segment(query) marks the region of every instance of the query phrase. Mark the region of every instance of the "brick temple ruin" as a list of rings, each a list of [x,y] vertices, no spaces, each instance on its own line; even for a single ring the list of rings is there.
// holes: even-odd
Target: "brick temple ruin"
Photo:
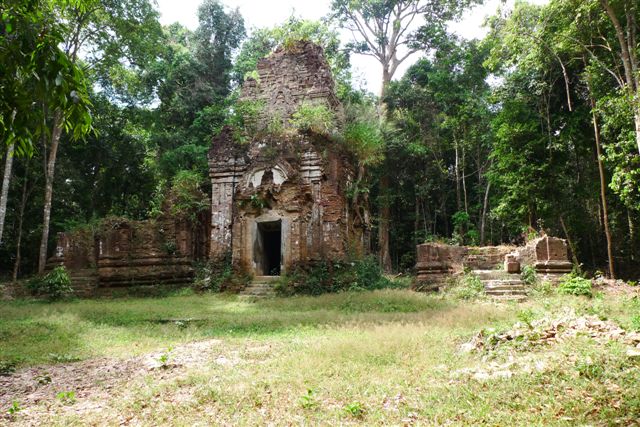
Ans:
[[[300,42],[279,49],[258,62],[256,78],[249,78],[242,87],[240,102],[260,107],[254,117],[248,118],[243,129],[225,127],[212,141],[208,156],[211,185],[211,208],[197,218],[178,218],[172,214],[169,200],[158,218],[144,221],[113,219],[104,222],[99,230],[60,233],[54,256],[49,261],[49,268],[63,264],[70,272],[76,293],[80,295],[110,294],[118,287],[190,284],[193,280],[195,261],[221,266],[231,264],[237,276],[254,277],[254,282],[238,290],[250,294],[271,290],[269,281],[300,265],[328,259],[341,259],[350,254],[362,254],[368,246],[367,240],[368,230],[361,219],[363,206],[353,207],[347,195],[349,187],[354,178],[354,160],[340,142],[328,135],[294,127],[291,118],[304,106],[323,106],[333,114],[338,129],[342,124],[342,107],[335,94],[331,71],[320,47],[308,42]],[[532,265],[540,275],[554,280],[571,269],[564,240],[544,237],[519,248],[507,246],[475,248],[426,243],[417,247],[417,290],[437,290],[448,278],[465,270],[474,270],[484,282],[488,293],[519,295],[522,290],[519,275],[521,266]]]
[[[417,275],[415,289],[422,291],[436,291],[445,284],[449,278],[466,272],[476,275],[482,282],[487,294],[498,297],[519,299],[526,296],[527,291],[520,275],[523,267],[528,266],[534,269],[539,280],[557,283],[563,275],[572,272],[573,265],[569,260],[568,247],[565,240],[548,236],[543,236],[529,241],[526,245],[517,247],[505,245],[499,246],[475,247],[456,246],[437,243],[426,243],[417,246],[417,261],[416,265]]]
[[[49,260],[49,266],[64,265],[70,270],[74,285],[81,294],[96,294],[102,289],[160,283],[172,284],[189,283],[194,275],[193,262],[199,260],[221,263],[231,262],[235,271],[255,277],[277,277],[298,264],[345,257],[347,253],[362,253],[364,246],[364,227],[352,214],[346,193],[354,174],[353,159],[340,143],[329,136],[294,128],[289,119],[304,105],[322,105],[332,112],[337,126],[341,125],[342,107],[335,94],[334,83],[329,66],[320,47],[308,42],[300,42],[285,48],[281,47],[258,63],[256,78],[249,78],[242,88],[240,101],[262,106],[253,123],[246,142],[237,141],[237,129],[226,127],[213,139],[208,157],[211,182],[211,210],[205,219],[189,222],[172,217],[168,208],[158,220],[116,222],[91,235],[79,233],[60,233],[55,256]],[[277,120],[277,131],[269,130]]]

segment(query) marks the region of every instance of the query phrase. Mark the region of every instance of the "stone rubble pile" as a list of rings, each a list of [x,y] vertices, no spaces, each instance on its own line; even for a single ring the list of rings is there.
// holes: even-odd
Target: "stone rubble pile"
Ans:
[[[541,319],[537,321],[531,322],[530,326],[521,322],[516,323],[511,330],[499,333],[489,330],[482,330],[469,341],[460,346],[460,352],[486,351],[494,349],[503,344],[516,341],[525,342],[531,345],[539,345],[552,344],[581,335],[587,336],[602,344],[611,341],[618,341],[631,347],[628,352],[629,356],[633,356],[638,352],[640,356],[640,333],[636,332],[626,331],[614,322],[609,320],[604,321],[595,316],[577,316],[573,310],[567,310],[558,317],[553,319]]]

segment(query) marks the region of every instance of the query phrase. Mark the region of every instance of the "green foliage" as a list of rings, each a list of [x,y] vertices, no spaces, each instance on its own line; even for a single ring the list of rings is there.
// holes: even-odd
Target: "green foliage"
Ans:
[[[381,117],[378,110],[378,101],[370,95],[357,91],[352,91],[349,97],[344,104],[345,118],[345,125],[342,134],[346,148],[355,155],[358,161],[365,166],[374,166],[380,163],[384,158],[384,151],[385,145],[384,136],[391,131],[392,124],[385,117]]]
[[[209,261],[196,265],[195,272],[194,286],[195,290],[201,292],[205,291],[210,292],[219,292],[234,279],[234,274],[231,262],[231,258],[229,253],[222,261]]]
[[[484,287],[480,279],[474,274],[470,272],[466,272],[455,280],[450,292],[455,298],[463,300],[469,300],[478,298],[484,295]]]
[[[319,295],[325,293],[349,290],[368,290],[388,288],[399,286],[382,275],[382,271],[375,257],[370,256],[359,259],[345,262],[341,261],[320,261],[312,265],[307,264],[295,267],[282,278],[275,288],[276,292],[281,295],[292,295],[296,294]]]
[[[358,402],[352,402],[344,406],[344,412],[348,415],[354,418],[363,418],[366,412],[366,409],[362,403]]]
[[[289,121],[292,126],[303,132],[312,132],[319,135],[330,136],[336,131],[336,120],[335,115],[331,109],[325,104],[316,104],[308,102],[303,102],[293,114]]]
[[[640,314],[637,314],[631,317],[631,326],[633,330],[640,332]]]
[[[56,394],[56,398],[66,405],[71,405],[75,403],[76,401],[76,393],[73,391],[64,391]]]
[[[59,114],[64,130],[77,139],[87,134],[91,128],[90,102],[88,96],[88,85],[84,72],[71,55],[60,48],[65,36],[65,27],[58,15],[60,11],[67,12],[73,8],[73,4],[61,1],[39,1],[13,2],[1,8],[0,67],[3,71],[0,77],[0,140],[8,145],[15,144],[15,153],[19,156],[32,156],[35,143],[40,136],[48,134],[47,121],[53,111]]]
[[[521,280],[525,283],[525,285],[531,286],[535,286],[537,282],[537,277],[535,268],[531,265],[526,265],[522,266],[521,276]]]
[[[531,329],[533,328],[532,323],[534,319],[535,321],[536,316],[534,311],[530,309],[524,309],[526,310],[522,310],[518,311],[517,316],[518,320],[519,320],[524,323]]]
[[[44,297],[51,301],[58,300],[70,295],[73,291],[69,274],[64,266],[58,266],[44,276],[36,277],[27,282],[27,287],[33,295]]]
[[[307,389],[307,393],[299,398],[299,403],[302,408],[307,410],[311,410],[315,409],[320,405],[315,396],[315,393],[313,389]]]
[[[75,355],[69,353],[61,354],[53,353],[49,353],[49,359],[51,362],[58,363],[68,363],[75,362],[80,360],[80,358]]]
[[[209,207],[209,199],[206,193],[201,190],[201,187],[205,181],[203,177],[197,172],[182,170],[174,177],[169,194],[169,199],[171,206],[171,213],[177,217],[189,219],[195,221],[200,213],[206,211]]]
[[[583,295],[583,296],[592,297],[593,293],[591,280],[578,276],[574,274],[570,274],[563,277],[559,284],[557,289],[559,293],[578,296]]]
[[[15,372],[17,364],[18,363],[14,360],[0,360],[0,376],[7,376]]]
[[[258,131],[257,127],[260,116],[264,113],[265,102],[262,100],[237,100],[233,106],[225,121],[225,124],[233,128],[236,141],[243,143],[249,139],[254,132]]]
[[[172,348],[168,348],[165,352],[161,353],[159,357],[158,358],[160,365],[163,369],[167,369],[169,366],[170,357],[170,353],[172,350]]]
[[[579,375],[584,378],[592,380],[597,379],[603,376],[605,372],[605,368],[603,364],[597,361],[593,361],[590,357],[585,357],[585,358],[577,360],[575,364],[575,368]]]
[[[543,296],[548,296],[552,294],[554,290],[554,286],[553,285],[550,281],[546,280],[541,280],[543,281],[536,281],[535,285],[533,287],[533,291],[537,294]]]
[[[14,400],[8,410],[7,413],[11,416],[15,415],[22,410],[22,408],[19,403],[18,401]]]

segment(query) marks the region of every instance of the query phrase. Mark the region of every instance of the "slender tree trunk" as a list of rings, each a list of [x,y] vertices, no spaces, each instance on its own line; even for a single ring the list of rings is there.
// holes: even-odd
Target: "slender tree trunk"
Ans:
[[[638,151],[640,154],[640,105],[637,105],[634,109],[634,115],[635,129],[636,139]],[[635,100],[636,104],[640,104],[640,93],[636,95]]]
[[[27,164],[25,168],[25,175],[24,182],[22,188],[22,193],[18,217],[18,231],[16,245],[16,258],[15,260],[12,278],[14,282],[17,280],[20,268],[21,260],[21,246],[23,231],[24,214],[28,197],[28,186],[29,164],[27,159]]]
[[[635,227],[630,209],[627,209],[627,215],[629,234],[629,240],[631,244],[630,247],[631,248],[630,252],[630,256],[632,261],[635,261],[635,251],[636,253],[635,244]]]
[[[9,187],[11,178],[13,160],[15,147],[13,143],[8,147],[5,164],[4,174],[1,193],[0,194],[0,245],[2,244],[3,230],[5,221]]]
[[[414,244],[418,245],[417,244],[421,243],[419,238],[420,222],[420,201],[418,196],[416,195],[414,198],[415,202],[415,206],[414,208],[415,212],[414,225]]]
[[[568,243],[570,250],[571,250],[572,260],[575,266],[579,266],[579,262],[577,258],[577,251],[575,246],[571,238],[570,237],[569,233],[562,216],[559,217],[560,223]]]
[[[462,209],[460,177],[459,153],[457,140],[454,135],[454,140],[455,160],[454,169],[456,184],[456,204],[457,210],[459,213]]]
[[[462,184],[464,200],[464,208],[466,213],[468,213],[468,199],[466,183],[465,170],[466,152],[465,154],[464,144],[462,147],[462,165],[461,172]]]
[[[606,195],[606,182],[603,163],[601,156],[601,149],[599,129],[595,108],[595,102],[591,96],[590,99],[592,110],[592,118],[594,133],[598,166],[600,182],[600,193],[602,206],[604,227],[607,244],[607,249],[609,268],[609,274],[611,279],[615,279],[615,267],[614,263],[611,232],[609,227],[608,210]]]
[[[392,269],[392,264],[390,254],[390,234],[389,230],[391,213],[389,203],[389,174],[388,152],[387,152],[384,159],[382,175],[379,184],[380,209],[379,216],[378,241],[380,251],[379,255],[380,263],[384,272],[390,273]],[[386,105],[384,99],[386,95],[386,91],[391,79],[391,75],[388,63],[383,63],[383,75],[379,106],[381,117],[385,117],[387,113]]]
[[[488,209],[488,205],[489,195],[491,185],[491,181],[487,179],[487,184],[485,190],[481,219],[480,228],[480,239],[481,245],[485,245],[485,231],[486,217]]]
[[[53,189],[53,184],[57,152],[62,130],[62,115],[58,110],[54,116],[53,129],[51,139],[51,143],[46,161],[45,186],[45,190],[42,237],[40,246],[38,266],[38,273],[43,273],[45,269],[47,254],[51,212]]]
[[[378,240],[380,252],[380,262],[382,267],[385,272],[390,272],[392,268],[390,253],[389,224],[390,219],[389,192],[389,177],[388,177],[386,170],[380,180],[380,210],[379,227]]]

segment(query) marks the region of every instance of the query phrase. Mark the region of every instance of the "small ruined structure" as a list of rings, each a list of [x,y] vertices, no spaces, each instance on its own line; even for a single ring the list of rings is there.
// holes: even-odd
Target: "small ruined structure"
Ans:
[[[508,246],[469,247],[448,245],[437,243],[426,243],[417,246],[417,261],[416,266],[417,274],[416,289],[424,291],[436,291],[453,275],[469,270],[481,279],[488,294],[500,297],[522,297],[527,294],[520,277],[521,268],[526,265],[533,267],[540,280],[546,280],[556,284],[563,275],[572,272],[572,264],[569,260],[567,244],[565,240],[548,236],[544,236],[533,240],[521,247]]]
[[[256,79],[248,79],[243,86],[240,101],[261,106],[251,124],[253,128],[248,143],[240,144],[234,140],[234,130],[227,128],[213,141],[209,154],[209,162],[212,191],[210,254],[212,260],[231,259],[235,270],[255,276],[278,276],[298,264],[344,257],[349,249],[362,251],[362,227],[350,214],[346,193],[353,174],[350,157],[331,136],[297,128],[291,124],[292,116],[303,107],[322,106],[332,113],[340,126],[341,106],[335,95],[331,72],[320,47],[308,42],[299,42],[292,46],[282,47],[258,63]]]
[[[136,221],[120,218],[105,219],[97,230],[87,229],[64,233],[59,233],[55,255],[48,260],[48,269],[63,264],[69,271],[76,294],[83,296],[98,295],[118,287],[167,284],[174,285],[189,283],[193,277],[193,261],[205,257],[208,240],[208,227],[203,223],[194,224],[190,221],[176,218],[166,213],[156,219],[144,221]]]

